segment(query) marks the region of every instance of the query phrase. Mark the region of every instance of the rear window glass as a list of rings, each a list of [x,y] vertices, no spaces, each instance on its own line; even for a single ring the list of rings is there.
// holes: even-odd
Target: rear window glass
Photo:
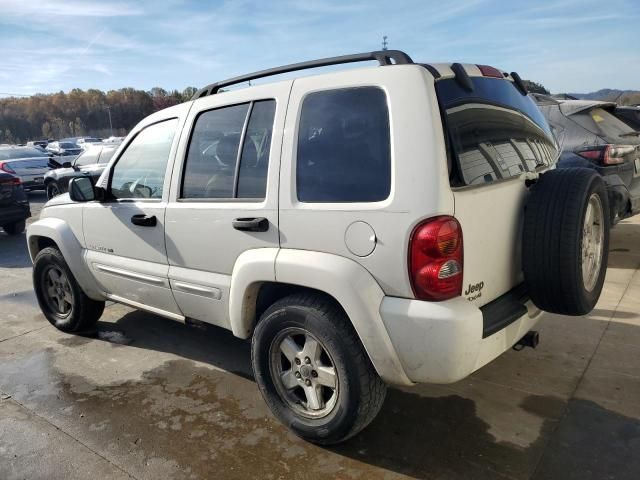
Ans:
[[[607,141],[613,143],[618,143],[622,137],[634,141],[635,135],[624,135],[633,133],[634,129],[629,126],[604,109],[600,108],[594,108],[572,115],[569,117],[584,128],[603,137]]]
[[[16,148],[0,149],[0,160],[20,159],[24,158],[43,157],[48,157],[48,154],[38,149],[30,147],[24,147],[22,148]]]
[[[455,79],[448,79],[437,82],[436,86],[438,97],[444,111],[452,159],[451,186],[477,185],[517,176],[542,166],[548,166],[556,160],[558,152],[550,127],[535,103],[527,96],[521,94],[511,81],[484,77],[471,77],[474,89],[470,92],[459,85]]]
[[[370,202],[385,200],[390,194],[391,164],[389,120],[386,96],[383,90],[375,87],[358,87],[310,93],[303,101],[298,137],[297,154],[297,200],[304,202]]]

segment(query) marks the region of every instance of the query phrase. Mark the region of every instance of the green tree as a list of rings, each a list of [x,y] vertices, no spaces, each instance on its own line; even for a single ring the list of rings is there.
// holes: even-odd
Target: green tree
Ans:
[[[528,92],[533,93],[545,94],[549,95],[551,93],[541,84],[533,81],[527,80],[523,80],[523,82]]]

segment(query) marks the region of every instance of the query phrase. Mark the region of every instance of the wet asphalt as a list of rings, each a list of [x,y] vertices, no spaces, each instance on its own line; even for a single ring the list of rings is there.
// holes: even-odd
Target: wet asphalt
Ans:
[[[216,327],[196,328],[117,305],[108,306],[95,334],[84,336],[65,335],[51,327],[38,310],[31,284],[31,267],[23,235],[11,238],[0,231],[0,479],[204,479],[384,479],[407,478],[450,479],[640,479],[640,218],[624,222],[613,230],[609,270],[603,294],[597,308],[587,317],[548,316],[540,325],[541,343],[536,350],[510,351],[462,382],[446,386],[422,385],[411,388],[391,388],[379,417],[361,434],[339,447],[321,448],[296,438],[271,416],[251,376],[249,344]],[[45,198],[39,193],[30,193],[35,218]]]

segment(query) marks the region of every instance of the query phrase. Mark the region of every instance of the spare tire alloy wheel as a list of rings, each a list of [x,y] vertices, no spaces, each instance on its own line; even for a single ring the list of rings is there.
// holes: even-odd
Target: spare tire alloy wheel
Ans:
[[[592,292],[596,285],[602,266],[602,253],[604,238],[604,217],[602,204],[598,195],[594,193],[589,198],[586,211],[585,216],[582,240],[582,275],[584,286],[587,291]]]
[[[602,177],[590,169],[578,168],[550,170],[542,175],[532,188],[526,204],[523,230],[522,267],[526,287],[532,301],[539,308],[548,312],[566,315],[583,315],[589,313],[596,305],[603,287],[608,258],[610,227],[609,207],[607,191]]]
[[[319,340],[310,333],[300,328],[289,328],[282,331],[273,341],[271,347],[271,372],[276,388],[289,407],[302,416],[309,418],[321,418],[327,416],[336,405],[339,385],[333,361],[329,353]]]

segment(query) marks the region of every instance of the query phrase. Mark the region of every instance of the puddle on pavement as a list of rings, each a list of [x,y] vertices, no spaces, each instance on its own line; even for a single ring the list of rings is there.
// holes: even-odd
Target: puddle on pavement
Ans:
[[[443,475],[447,478],[499,478],[496,472],[524,478],[541,454],[541,443],[553,422],[545,421],[540,439],[527,448],[496,442],[487,423],[477,417],[474,401],[455,395],[430,397],[407,390],[390,389],[383,411],[369,428],[345,445],[324,449],[299,440],[271,416],[254,382],[240,376],[198,365],[189,360],[169,361],[143,374],[142,378],[117,384],[97,385],[86,378],[56,371],[54,350],[47,349],[0,364],[0,388],[62,429],[137,476],[149,478],[209,478],[213,472],[224,472],[224,478],[388,478],[397,474],[420,478]],[[545,417],[558,409],[557,400],[544,397],[532,397],[522,408]],[[97,340],[84,337],[64,337],[60,342],[69,347]]]

